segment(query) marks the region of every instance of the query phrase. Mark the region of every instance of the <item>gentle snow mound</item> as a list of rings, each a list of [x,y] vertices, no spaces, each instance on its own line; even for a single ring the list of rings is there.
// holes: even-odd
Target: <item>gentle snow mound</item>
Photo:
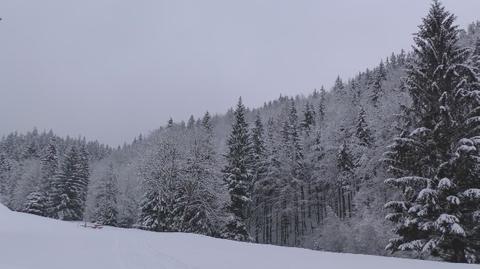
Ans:
[[[80,223],[69,223],[11,211],[0,205],[0,268],[11,269],[158,269],[184,269],[188,268],[205,269],[282,269],[286,268],[305,269],[331,268],[340,269],[384,268],[393,269],[418,268],[426,269],[469,268],[479,268],[474,266],[359,255],[327,253],[302,249],[252,244],[216,239],[198,235],[177,233],[155,233],[131,229],[121,229],[105,227],[101,229],[83,228]]]

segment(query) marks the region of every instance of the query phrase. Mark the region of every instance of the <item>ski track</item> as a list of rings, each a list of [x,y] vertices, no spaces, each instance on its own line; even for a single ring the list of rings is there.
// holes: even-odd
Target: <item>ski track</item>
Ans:
[[[148,269],[152,268],[151,263],[154,260],[155,268],[160,269],[169,269],[173,268],[178,269],[198,269],[158,250],[152,244],[149,239],[139,234],[139,236],[122,238],[118,236],[118,233],[115,233],[116,228],[106,228],[110,230],[105,231],[109,234],[109,241],[113,242],[114,256],[117,264],[116,268],[123,269],[129,269],[133,268],[138,269]]]

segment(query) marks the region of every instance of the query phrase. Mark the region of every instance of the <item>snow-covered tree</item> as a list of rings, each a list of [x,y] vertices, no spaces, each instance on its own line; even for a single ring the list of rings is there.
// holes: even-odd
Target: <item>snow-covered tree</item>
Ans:
[[[216,235],[218,231],[219,214],[220,204],[219,202],[218,187],[221,182],[218,172],[215,165],[216,159],[213,144],[212,124],[210,115],[207,111],[202,119],[202,123],[200,127],[192,133],[188,143],[188,149],[185,166],[182,177],[179,184],[179,188],[174,209],[175,221],[174,227],[180,231],[197,233],[209,235]]]
[[[370,130],[366,121],[366,113],[363,107],[361,107],[358,115],[356,128],[355,132],[356,138],[360,141],[360,145],[365,146],[370,146],[372,142],[373,138]]]
[[[11,167],[10,162],[7,158],[5,153],[1,152],[0,153],[0,202],[5,204],[6,206],[9,199],[10,201],[12,185],[9,179],[10,179],[10,173]]]
[[[55,178],[52,188],[51,204],[52,206],[52,213],[54,217],[64,220],[82,220],[84,212],[87,187],[88,183],[88,178],[84,178],[89,174],[84,170],[88,169],[88,164],[84,163],[86,162],[83,150],[78,150],[76,146],[71,146],[66,153]]]
[[[355,163],[352,156],[349,148],[345,140],[338,151],[336,167],[338,172],[336,182],[335,182],[337,194],[337,199],[336,203],[337,207],[337,216],[341,219],[352,216],[352,206],[353,192],[355,191],[356,177],[354,171],[355,167]]]
[[[248,124],[245,117],[246,110],[240,98],[234,113],[234,120],[231,132],[227,142],[228,149],[226,156],[227,164],[223,170],[224,176],[224,180],[227,186],[230,197],[230,201],[227,207],[229,214],[229,218],[222,234],[223,237],[242,241],[251,240],[246,225],[247,217],[246,212],[251,201],[252,167],[252,150]]]
[[[475,209],[475,200],[478,184],[473,178],[478,178],[478,160],[475,139],[478,130],[472,127],[477,121],[476,116],[479,99],[476,95],[478,90],[478,70],[468,65],[469,51],[459,45],[458,28],[454,24],[455,17],[444,9],[439,1],[435,0],[428,14],[415,37],[415,60],[408,70],[407,86],[413,101],[411,123],[413,131],[409,133],[405,131],[397,138],[385,156],[391,172],[396,177],[386,180],[387,184],[400,188],[404,200],[388,202],[385,206],[393,211],[386,218],[396,223],[395,236],[386,248],[393,251],[403,250],[412,251],[440,257],[445,260],[453,262],[478,262],[479,244],[475,237],[479,233],[472,225],[475,218],[471,211]]]
[[[316,113],[318,118],[319,125],[324,123],[326,111],[326,92],[324,87],[322,86],[321,90],[320,91],[320,98],[318,106],[318,113]]]
[[[50,199],[52,191],[52,186],[54,182],[58,167],[58,153],[56,147],[56,142],[54,138],[51,139],[41,159],[41,179],[40,183],[39,190],[35,195],[38,202],[42,202],[46,204],[40,206],[45,211],[38,215],[47,216],[51,216],[51,204]],[[37,197],[38,196],[44,196],[42,197]]]
[[[78,193],[78,198],[80,202],[80,206],[79,210],[84,211],[85,209],[87,197],[90,174],[89,155],[84,142],[79,147],[78,155],[78,159],[77,170],[78,180],[74,183],[77,185]],[[82,216],[83,218],[83,213]]]
[[[99,183],[97,187],[95,198],[95,206],[94,219],[96,223],[104,225],[116,226],[118,223],[118,206],[117,202],[118,192],[118,180],[114,170],[113,164],[111,162],[101,178]]]
[[[370,81],[371,92],[372,90],[371,100],[373,104],[374,108],[378,106],[379,100],[383,93],[382,85],[384,80],[386,79],[386,71],[384,63],[382,61],[379,66],[379,67],[374,70],[371,82]]]
[[[140,171],[143,179],[143,198],[140,204],[140,214],[138,226],[143,229],[155,231],[170,231],[175,230],[175,224],[174,208],[178,195],[177,191],[181,177],[181,171],[182,153],[180,141],[179,142],[180,135],[179,131],[172,122],[164,132],[164,136],[160,138],[153,146],[151,152],[148,153]]]
[[[257,114],[251,133],[253,162],[252,198],[253,202],[251,210],[250,223],[250,227],[252,231],[252,235],[257,243],[260,240],[262,229],[265,229],[265,223],[264,219],[266,214],[268,194],[263,192],[267,190],[265,188],[265,180],[267,173],[268,165],[267,160],[265,140],[265,132],[263,123],[259,115]]]
[[[302,129],[307,132],[310,132],[313,127],[313,126],[315,123],[315,119],[316,117],[314,108],[308,101],[303,112],[303,118],[301,124],[300,124]]]
[[[24,205],[22,211],[26,213],[33,214],[41,216],[44,216],[47,209],[46,207],[47,203],[47,198],[44,193],[38,192],[39,191],[35,191],[31,193],[27,196],[27,197]]]

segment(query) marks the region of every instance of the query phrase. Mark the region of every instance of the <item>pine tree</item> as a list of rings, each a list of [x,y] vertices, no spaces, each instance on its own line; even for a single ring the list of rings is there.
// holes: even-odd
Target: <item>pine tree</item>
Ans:
[[[34,137],[30,137],[28,138],[33,140],[28,144],[24,150],[22,158],[24,159],[37,158],[38,158],[38,145],[37,145]]]
[[[102,178],[100,180],[99,184],[95,198],[95,207],[94,218],[96,223],[104,225],[116,226],[118,223],[118,209],[117,204],[118,188],[117,177],[113,168],[113,164],[110,164]]]
[[[53,184],[51,201],[52,209],[52,213],[54,217],[64,220],[82,220],[84,211],[86,194],[86,184],[89,178],[85,179],[86,172],[83,170],[86,168],[84,162],[83,157],[79,152],[76,146],[71,146],[65,155],[62,162]]]
[[[363,107],[361,107],[358,115],[357,122],[356,130],[355,134],[358,140],[360,141],[360,145],[368,147],[369,146],[370,146],[373,141],[373,136],[372,138],[371,132],[366,121],[366,113]]]
[[[311,105],[307,101],[303,114],[303,119],[301,123],[301,126],[304,131],[308,133],[310,132],[313,126],[314,124],[315,126],[315,120],[316,114],[315,116],[315,111]]]
[[[136,225],[141,229],[153,231],[165,231],[166,227],[161,223],[161,219],[165,217],[165,215],[162,209],[160,198],[160,193],[158,188],[156,188],[156,184],[150,180],[149,181],[150,184],[144,184],[144,193],[142,199],[140,203],[140,211],[139,223]]]
[[[287,105],[287,112],[288,114],[284,122],[282,132],[282,136],[284,144],[285,154],[287,154],[287,158],[292,162],[289,164],[291,167],[291,174],[297,179],[301,172],[301,163],[303,159],[302,147],[301,145],[299,132],[297,111],[294,104],[293,100]]]
[[[168,122],[167,123],[167,128],[169,128],[173,127],[174,123],[173,118],[169,118]]]
[[[261,119],[259,115],[257,114],[251,133],[252,150],[253,158],[253,170],[254,176],[253,183],[254,183],[262,179],[265,175],[266,169],[266,165],[265,161],[266,157],[265,140],[265,133],[263,124]]]
[[[324,120],[325,120],[326,108],[326,93],[324,88],[323,85],[320,91],[320,98],[318,110],[317,116],[318,114],[318,119],[319,125],[323,124]]]
[[[355,79],[352,79],[350,83],[349,82],[351,93],[352,91],[352,102],[353,108],[360,106],[361,99],[362,95],[361,89],[358,83]]]
[[[212,120],[209,112],[207,111],[204,115],[202,119],[202,126],[204,130],[204,132],[210,136],[211,136],[213,131]]]
[[[78,197],[80,201],[80,206],[79,210],[84,211],[85,209],[85,205],[87,198],[88,189],[90,173],[89,162],[89,154],[86,149],[85,143],[79,147],[78,158],[78,165],[77,169],[78,179],[77,183],[78,193]],[[83,213],[82,216],[83,218]]]
[[[224,175],[224,179],[226,183],[230,197],[230,202],[227,208],[230,216],[222,234],[223,237],[247,242],[250,238],[246,225],[248,216],[246,215],[248,207],[251,201],[250,187],[252,183],[252,163],[251,144],[248,126],[245,117],[246,110],[240,98],[234,113],[234,121],[231,133],[226,144],[228,148],[226,156],[227,164],[223,171]]]
[[[355,163],[352,156],[345,139],[343,143],[340,147],[337,157],[337,169],[338,173],[336,181],[337,200],[337,216],[342,219],[352,216],[353,205],[352,204],[353,193],[355,188],[355,176],[354,171],[355,167]]]
[[[341,103],[341,99],[342,100],[346,98],[348,94],[345,86],[340,76],[337,76],[336,80],[335,81],[334,86],[332,90],[333,95],[338,103]]]
[[[46,211],[46,207],[47,201],[45,194],[37,191],[33,191],[35,192],[30,193],[27,197],[22,211],[26,213],[33,214],[41,216],[44,216]]]
[[[267,160],[265,144],[265,133],[262,121],[259,115],[257,114],[254,125],[251,132],[252,139],[253,167],[252,198],[253,202],[252,209],[251,225],[249,225],[253,230],[254,239],[257,243],[261,240],[261,236],[260,232],[264,232],[265,226],[264,220],[266,213],[265,188],[265,180],[267,173]]]
[[[41,174],[40,189],[37,194],[45,197],[38,199],[41,202],[47,203],[41,206],[45,211],[39,215],[46,216],[50,216],[52,212],[51,211],[51,207],[52,207],[50,199],[53,192],[52,186],[53,186],[58,167],[58,158],[56,146],[55,144],[56,142],[54,138],[52,138],[45,151],[41,159]]]
[[[9,190],[11,189],[9,180],[10,176],[9,173],[10,169],[11,169],[9,160],[7,158],[5,153],[4,152],[0,152],[0,202],[6,204],[7,200],[7,197],[9,197]]]
[[[195,120],[193,115],[191,115],[187,123],[187,129],[192,130],[194,128],[195,124]]]
[[[382,84],[383,82],[386,78],[386,72],[385,67],[383,61],[382,61],[379,66],[379,67],[374,70],[374,74],[373,75],[372,80],[370,83],[370,87],[372,92],[371,99],[372,102],[374,107],[378,107],[379,100],[383,93]]]
[[[395,53],[392,53],[390,57],[390,60],[391,66],[395,68],[396,66],[397,68],[397,62],[398,64],[397,59],[397,55],[396,57]]]
[[[459,46],[458,38],[459,29],[453,24],[456,17],[445,10],[439,1],[435,0],[428,14],[415,37],[415,60],[408,70],[407,86],[413,101],[410,124],[415,129],[409,133],[407,129],[398,137],[385,155],[385,159],[391,173],[395,178],[387,179],[385,183],[402,189],[403,200],[389,202],[385,206],[393,211],[386,218],[396,223],[395,233],[398,237],[391,239],[387,249],[392,251],[407,250],[440,257],[446,261],[457,262],[478,262],[479,245],[478,240],[478,230],[471,224],[475,222],[475,202],[478,185],[473,179],[479,177],[478,170],[479,166],[475,141],[472,137],[476,135],[477,129],[469,129],[476,121],[475,115],[479,99],[475,98],[477,90],[473,88],[477,84],[476,72],[468,63],[469,51]]]
[[[280,244],[278,233],[275,229],[278,223],[279,213],[282,208],[279,199],[279,192],[280,190],[279,185],[282,174],[281,159],[280,155],[281,153],[279,140],[276,123],[274,122],[273,118],[270,118],[267,123],[267,129],[265,141],[265,146],[266,166],[265,177],[258,179],[255,184],[256,190],[256,194],[261,196],[262,199],[260,207],[263,205],[264,223],[264,227],[262,235],[262,242]]]
[[[299,238],[304,232],[303,220],[301,219],[304,210],[305,184],[305,170],[303,150],[299,133],[299,123],[294,101],[290,100],[286,107],[287,114],[282,126],[281,135],[282,140],[281,157],[280,161],[282,166],[281,178],[283,187],[280,191],[280,198],[282,202],[281,231],[281,244],[287,245],[290,244],[297,244]],[[294,231],[293,238],[290,237],[289,230],[292,227]]]

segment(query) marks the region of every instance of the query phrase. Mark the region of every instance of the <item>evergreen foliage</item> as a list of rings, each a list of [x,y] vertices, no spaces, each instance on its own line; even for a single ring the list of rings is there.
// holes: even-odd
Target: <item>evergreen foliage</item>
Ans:
[[[37,215],[42,216],[44,216],[46,211],[46,205],[47,203],[45,194],[40,192],[32,192],[27,196],[25,204],[23,210],[23,212]]]
[[[53,216],[62,220],[82,220],[83,218],[88,182],[88,161],[83,149],[79,151],[76,146],[71,146],[69,150],[66,153],[61,164],[53,184],[51,201],[52,205],[52,212]]]
[[[230,215],[222,235],[223,237],[243,241],[247,241],[251,239],[246,226],[247,214],[248,207],[251,200],[251,187],[253,175],[252,172],[252,153],[251,140],[248,125],[245,118],[246,110],[240,98],[234,113],[234,120],[231,133],[227,142],[228,148],[226,158],[227,164],[223,170],[224,176],[224,180],[227,185],[230,201],[227,208]]]
[[[478,262],[479,244],[475,237],[478,233],[478,229],[473,227],[475,207],[474,194],[471,201],[468,194],[476,192],[479,166],[478,152],[474,141],[478,131],[475,127],[475,115],[479,100],[476,96],[478,89],[478,70],[468,65],[470,54],[469,50],[459,45],[459,30],[454,24],[455,17],[444,9],[439,1],[434,1],[429,12],[415,37],[416,46],[414,48],[415,60],[408,69],[407,86],[413,101],[410,117],[411,133],[406,129],[385,154],[392,174],[397,178],[388,179],[385,183],[398,187],[402,190],[404,200],[388,202],[385,206],[393,211],[386,218],[396,223],[395,232],[397,236],[391,240],[387,248],[393,251],[403,250],[414,251],[428,255],[438,256],[447,261],[456,262]]]
[[[118,180],[114,170],[113,164],[109,164],[108,168],[104,175],[100,180],[99,184],[95,198],[95,213],[94,217],[96,223],[104,225],[117,226],[118,224],[118,207],[117,203],[118,189]]]

